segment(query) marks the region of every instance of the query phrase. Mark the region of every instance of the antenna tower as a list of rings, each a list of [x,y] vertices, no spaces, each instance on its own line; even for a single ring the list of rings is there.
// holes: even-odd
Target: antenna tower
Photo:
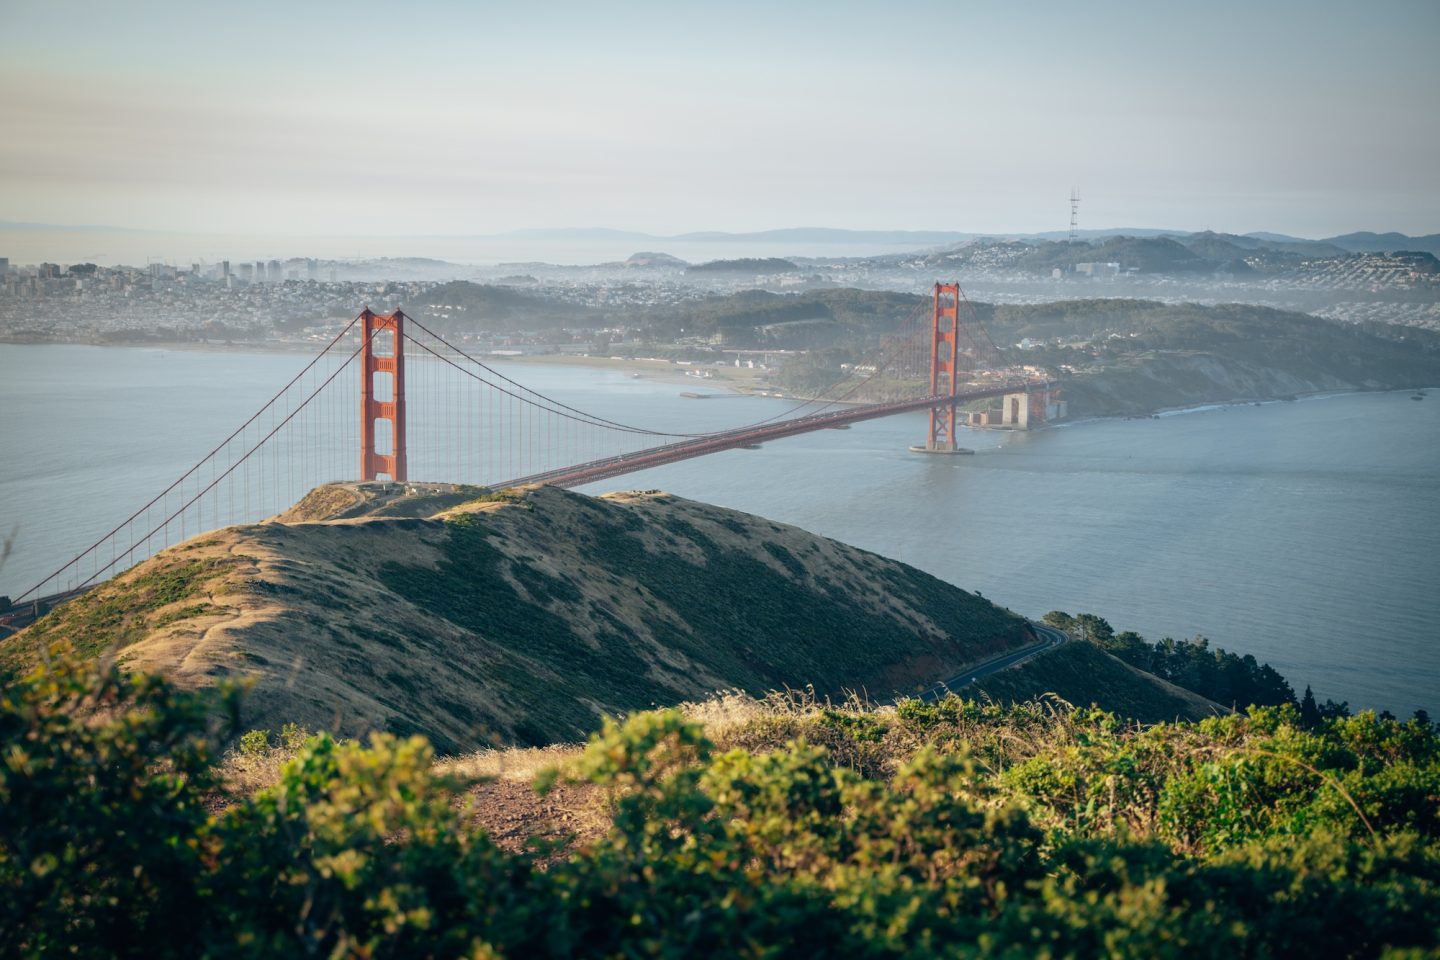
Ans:
[[[1078,194],[1078,188],[1072,187],[1070,199],[1070,224],[1068,238],[1071,242],[1078,240],[1078,206],[1081,199]]]

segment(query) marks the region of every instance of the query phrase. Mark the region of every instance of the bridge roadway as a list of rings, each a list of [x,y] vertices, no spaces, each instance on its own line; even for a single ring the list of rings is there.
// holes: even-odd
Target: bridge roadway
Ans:
[[[956,394],[935,395],[912,400],[856,405],[843,409],[760,425],[750,425],[639,451],[539,473],[492,485],[499,488],[536,484],[545,484],[566,488],[608,479],[625,474],[726,450],[745,447],[821,429],[832,428],[906,412],[923,410],[980,399],[1059,388],[1059,381],[1037,380],[963,390]]]

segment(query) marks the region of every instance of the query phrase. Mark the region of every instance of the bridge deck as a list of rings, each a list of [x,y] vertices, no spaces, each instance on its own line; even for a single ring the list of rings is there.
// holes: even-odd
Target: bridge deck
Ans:
[[[859,405],[759,426],[749,426],[550,471],[530,475],[495,485],[505,487],[540,483],[567,488],[730,449],[734,449],[821,429],[835,427],[910,411],[926,410],[942,406],[1022,392],[1026,393],[1058,387],[1058,381],[1028,381],[1023,384],[1009,384],[975,388],[952,395],[934,395],[912,400]]]

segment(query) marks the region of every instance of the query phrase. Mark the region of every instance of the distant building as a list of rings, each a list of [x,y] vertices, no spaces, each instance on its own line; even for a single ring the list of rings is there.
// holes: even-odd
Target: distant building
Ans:
[[[271,283],[278,283],[283,282],[283,269],[280,260],[269,260],[267,267],[267,280]]]
[[[3,280],[7,278],[9,274],[9,261],[8,257],[0,257],[0,280]]]
[[[306,263],[306,278],[312,281],[317,280],[319,272],[318,261],[313,258],[307,258]]]
[[[261,261],[256,261],[254,265],[254,283],[264,283],[266,278],[265,269],[265,264]]]
[[[58,278],[61,273],[59,265],[52,263],[43,263],[38,266],[37,275],[40,279],[49,279]]]

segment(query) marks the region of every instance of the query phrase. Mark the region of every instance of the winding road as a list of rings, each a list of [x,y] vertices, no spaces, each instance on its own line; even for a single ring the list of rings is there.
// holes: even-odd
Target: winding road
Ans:
[[[1069,638],[1060,630],[1032,621],[1031,626],[1041,638],[1040,642],[1016,651],[1012,651],[973,667],[956,676],[938,683],[920,695],[920,700],[938,700],[949,692],[956,692],[987,676],[1020,664],[1067,642]]]

